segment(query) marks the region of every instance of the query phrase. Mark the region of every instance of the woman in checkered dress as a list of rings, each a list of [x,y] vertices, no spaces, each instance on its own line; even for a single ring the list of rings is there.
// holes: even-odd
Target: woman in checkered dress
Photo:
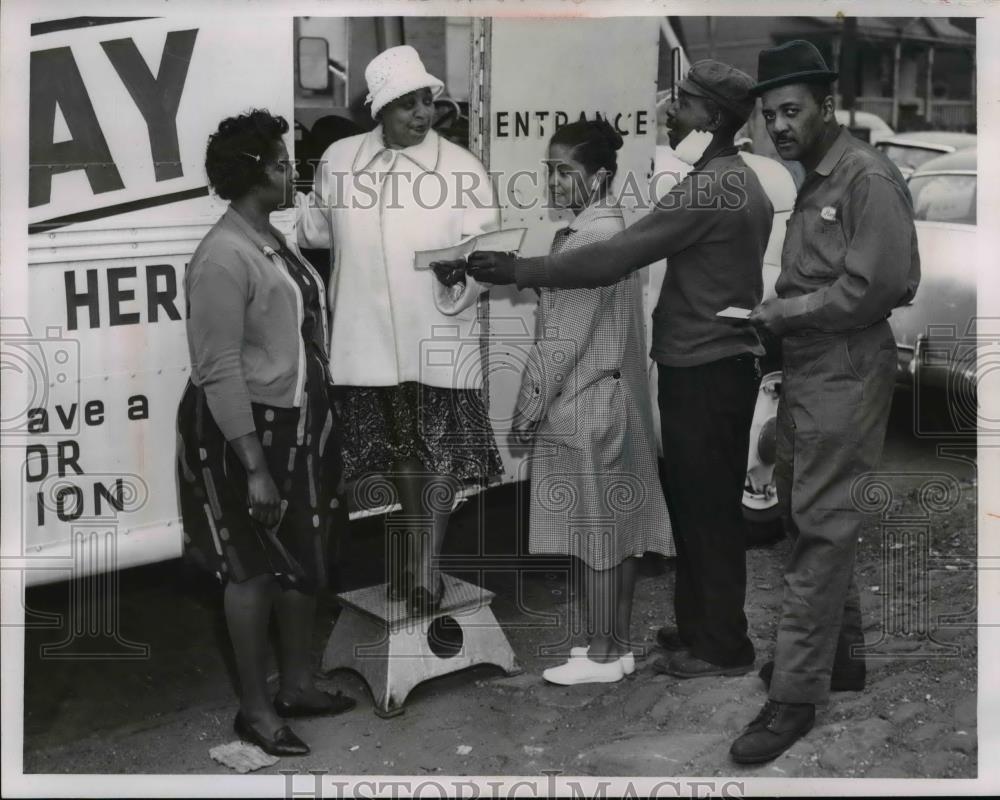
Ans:
[[[541,289],[535,343],[524,372],[513,428],[524,439],[532,437],[530,544],[531,553],[571,555],[578,559],[577,584],[585,583],[588,630],[593,634],[588,648],[575,648],[566,664],[544,671],[545,680],[563,684],[616,681],[635,667],[629,647],[629,626],[638,558],[646,551],[675,556],[668,514],[658,477],[651,401],[648,388],[640,274],[633,273],[614,285],[592,289]],[[625,228],[621,208],[608,196],[622,139],[606,121],[582,121],[560,128],[550,141],[548,157],[550,203],[577,213],[571,225],[557,233],[552,246],[553,253],[608,239]]]

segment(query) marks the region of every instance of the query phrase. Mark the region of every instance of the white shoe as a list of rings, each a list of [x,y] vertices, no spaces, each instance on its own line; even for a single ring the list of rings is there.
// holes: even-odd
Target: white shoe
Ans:
[[[543,679],[551,683],[562,685],[574,685],[588,683],[610,683],[622,680],[624,676],[622,659],[605,663],[598,663],[586,657],[571,654],[570,659],[564,664],[544,670],[542,675]]]
[[[630,651],[620,657],[619,662],[622,666],[624,675],[630,675],[634,673],[636,668],[634,654]],[[570,653],[571,657],[586,657],[588,650],[585,646],[571,648]]]
[[[634,673],[636,669],[634,654],[630,651],[621,656],[619,660],[622,666],[625,675],[630,675]]]

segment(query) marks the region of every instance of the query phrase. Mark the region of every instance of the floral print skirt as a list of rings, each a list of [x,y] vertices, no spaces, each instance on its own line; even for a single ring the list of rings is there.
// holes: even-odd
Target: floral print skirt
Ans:
[[[503,467],[481,390],[439,388],[416,382],[407,382],[399,385],[383,387],[334,386],[332,392],[342,435],[342,452],[345,480],[350,482],[366,474],[391,472],[395,464],[404,461],[417,461],[430,473],[452,476],[463,481],[487,483],[491,477],[502,474]]]

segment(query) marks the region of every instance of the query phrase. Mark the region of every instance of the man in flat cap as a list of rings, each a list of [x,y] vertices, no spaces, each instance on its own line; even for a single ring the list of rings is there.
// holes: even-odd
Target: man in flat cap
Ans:
[[[468,272],[489,283],[516,283],[520,287],[596,287],[615,283],[629,273],[667,257],[667,271],[654,315],[651,356],[658,364],[666,497],[678,553],[674,602],[677,629],[661,629],[658,640],[672,655],[657,662],[656,669],[681,678],[744,674],[752,669],[755,658],[744,611],[746,581],[745,526],[741,508],[751,424],[759,379],[758,357],[764,352],[754,328],[716,316],[726,307],[754,308],[763,296],[762,266],[774,211],[757,177],[740,158],[733,139],[754,108],[751,76],[713,59],[693,64],[667,114],[669,126],[681,138],[693,129],[710,131],[713,139],[692,171],[645,217],[607,241],[545,257],[520,259],[501,253],[474,253],[469,259]]]
[[[862,624],[853,564],[863,517],[852,500],[852,482],[879,465],[897,368],[896,344],[887,319],[894,308],[913,299],[919,280],[919,260],[910,196],[899,170],[875,149],[856,139],[835,121],[831,84],[838,74],[829,70],[816,48],[802,40],[760,52],[756,94],[760,96],[766,128],[782,158],[800,161],[807,172],[787,227],[775,297],[754,308],[750,322],[781,338],[784,377],[778,413],[776,480],[779,500],[793,546],[785,570],[785,590],[774,661],[764,665],[760,675],[769,686],[769,698],[761,712],[731,747],[732,758],[741,763],[762,763],[778,756],[812,728],[816,705],[827,702],[830,690],[862,690],[865,680]]]

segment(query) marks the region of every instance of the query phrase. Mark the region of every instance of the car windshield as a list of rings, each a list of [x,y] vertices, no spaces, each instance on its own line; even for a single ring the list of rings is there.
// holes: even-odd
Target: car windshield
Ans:
[[[930,174],[913,176],[908,183],[913,201],[916,220],[923,220],[976,225],[976,176],[967,174]]]
[[[878,145],[882,152],[902,170],[907,171],[913,171],[927,161],[931,159],[942,155],[942,151],[887,143],[884,142]]]

